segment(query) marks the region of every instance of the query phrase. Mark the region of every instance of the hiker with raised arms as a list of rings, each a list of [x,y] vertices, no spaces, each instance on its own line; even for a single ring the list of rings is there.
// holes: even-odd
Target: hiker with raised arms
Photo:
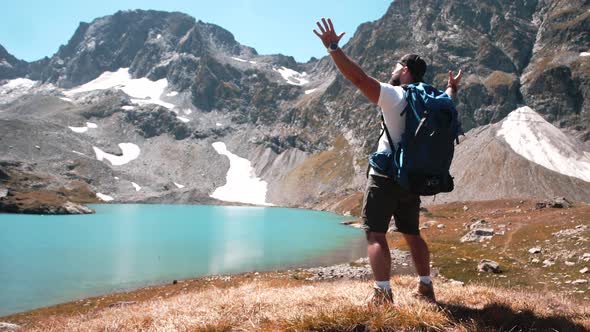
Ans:
[[[389,83],[383,83],[368,75],[344,53],[338,44],[345,33],[337,34],[331,20],[323,18],[317,24],[319,30],[312,30],[320,38],[340,72],[360,90],[371,102],[380,106],[382,113],[382,130],[377,150],[369,160],[370,168],[363,202],[362,217],[368,243],[368,254],[375,281],[374,292],[370,304],[378,305],[393,302],[390,280],[391,268],[391,258],[386,236],[393,215],[396,227],[409,246],[419,279],[417,289],[414,295],[430,302],[435,302],[434,288],[430,275],[430,256],[428,246],[420,235],[419,224],[420,195],[430,195],[453,190],[452,178],[448,172],[454,149],[454,143],[461,131],[451,99],[456,93],[462,76],[461,70],[455,77],[449,70],[446,91],[442,92],[422,83],[427,66],[423,58],[415,54],[407,54],[396,61]],[[416,146],[420,146],[423,151],[433,151],[427,155],[417,152]]]

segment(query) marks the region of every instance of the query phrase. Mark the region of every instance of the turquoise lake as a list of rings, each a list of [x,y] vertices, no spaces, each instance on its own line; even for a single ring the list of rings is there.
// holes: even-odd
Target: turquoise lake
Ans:
[[[366,254],[363,231],[339,224],[347,218],[330,213],[306,210],[278,208],[179,205],[146,205],[109,204],[92,206],[97,214],[87,215],[52,216],[0,214],[0,316],[101,294],[207,275],[269,270],[352,261]]]

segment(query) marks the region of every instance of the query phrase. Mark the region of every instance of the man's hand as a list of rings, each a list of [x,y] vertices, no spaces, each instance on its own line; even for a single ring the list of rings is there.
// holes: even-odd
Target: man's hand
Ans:
[[[323,27],[318,20],[316,23],[320,30],[321,34],[316,30],[314,28],[313,32],[321,39],[323,43],[326,48],[333,42],[338,43],[344,35],[344,32],[339,35],[336,34],[334,27],[332,23],[331,19],[322,18]]]
[[[456,92],[460,83],[462,76],[462,70],[459,70],[458,74],[457,75],[453,77],[453,72],[451,71],[448,72],[448,81],[447,88],[451,88]]]
[[[458,74],[455,76],[453,76],[453,72],[451,71],[448,72],[448,79],[447,88],[445,92],[449,97],[453,98],[456,93],[458,90],[459,86],[462,76],[462,70],[459,70]]]
[[[381,87],[379,82],[365,73],[360,66],[346,56],[342,49],[339,48],[333,51],[330,51],[330,55],[336,66],[345,77],[350,81],[372,102],[376,104],[378,103]],[[312,30],[322,41],[325,47],[328,48],[331,43],[338,43],[345,34],[344,32],[339,35],[335,32],[334,27],[330,19],[321,18],[323,25],[318,22],[316,23],[321,32],[320,34],[317,30]]]

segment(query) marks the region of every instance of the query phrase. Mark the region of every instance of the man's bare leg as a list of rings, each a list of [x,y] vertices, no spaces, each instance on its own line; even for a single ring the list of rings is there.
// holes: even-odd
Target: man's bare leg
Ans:
[[[381,305],[394,302],[390,283],[391,267],[391,257],[385,234],[386,233],[367,232],[368,248],[368,254],[370,263],[373,273],[375,282],[374,289],[374,293],[368,305]]]
[[[416,270],[420,278],[420,282],[418,283],[418,287],[414,295],[418,297],[434,303],[436,302],[433,285],[430,276],[430,256],[427,244],[420,235],[412,235],[404,234],[404,237],[410,248],[410,249]]]
[[[430,276],[430,256],[428,247],[426,243],[420,235],[415,235],[403,234],[405,241],[409,245],[413,261],[417,272],[419,276]]]
[[[367,232],[368,248],[368,254],[375,281],[389,281],[391,273],[391,256],[386,238],[385,233]]]

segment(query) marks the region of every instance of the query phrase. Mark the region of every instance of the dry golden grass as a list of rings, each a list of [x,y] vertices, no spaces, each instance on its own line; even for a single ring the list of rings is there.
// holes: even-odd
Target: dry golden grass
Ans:
[[[371,309],[365,304],[372,291],[370,283],[358,281],[343,280],[332,282],[299,283],[279,285],[262,280],[255,280],[228,288],[211,287],[163,299],[155,299],[124,307],[103,309],[81,315],[48,317],[27,327],[27,331],[403,331],[424,330],[433,331],[525,331],[534,329],[538,331],[583,331],[590,328],[590,309],[586,306],[577,306],[566,299],[473,285],[462,287],[440,281],[436,282],[439,305],[426,304],[410,296],[416,282],[414,277],[396,277],[393,281],[395,305]]]

